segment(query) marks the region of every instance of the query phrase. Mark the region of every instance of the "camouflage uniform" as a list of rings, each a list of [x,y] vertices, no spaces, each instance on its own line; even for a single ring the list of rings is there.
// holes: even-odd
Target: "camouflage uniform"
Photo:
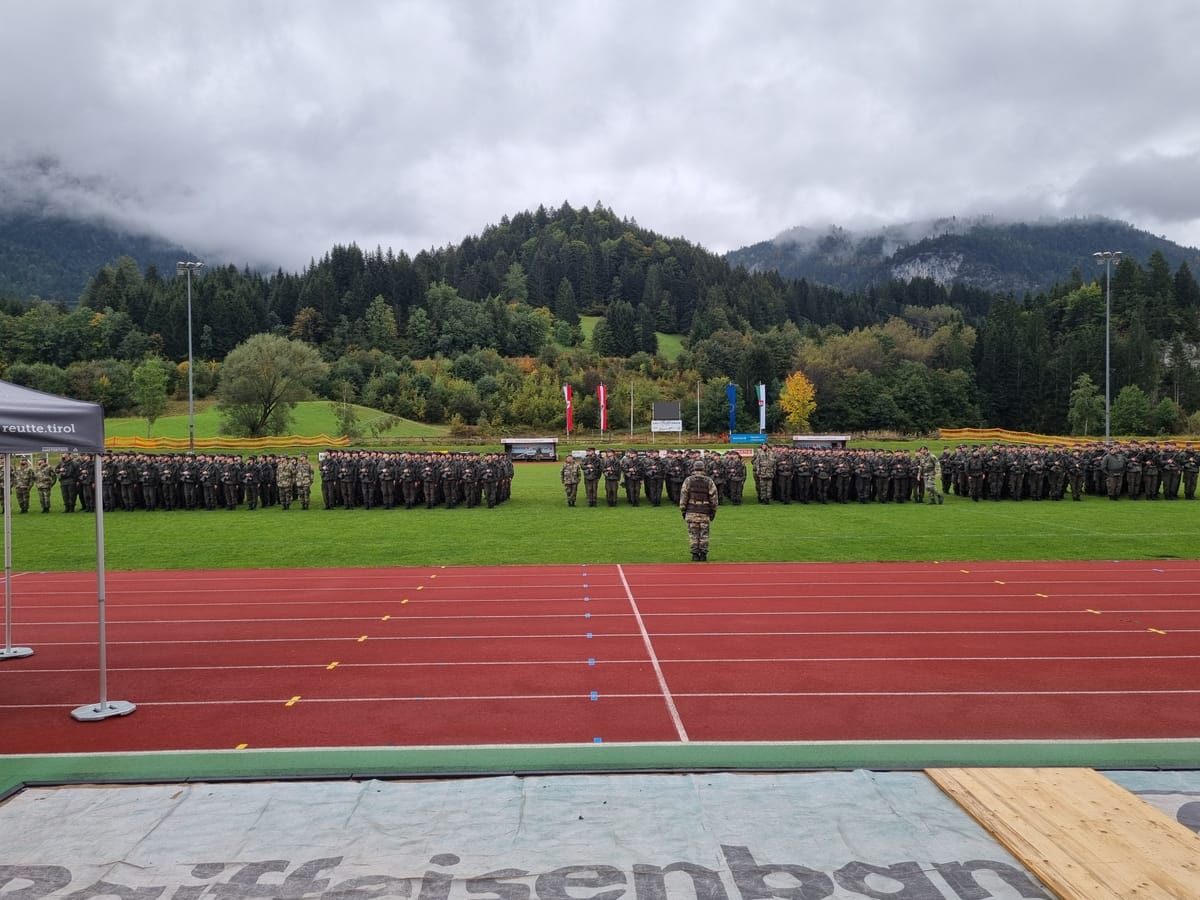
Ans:
[[[680,490],[679,507],[682,515],[687,525],[692,561],[706,561],[709,547],[710,523],[715,517],[719,502],[719,493],[715,482],[705,474],[703,462],[698,461],[693,464],[693,473],[683,483]]]
[[[573,455],[568,455],[560,471],[560,479],[564,489],[568,507],[574,507],[576,503],[576,497],[579,483],[581,479],[581,469],[579,463]]]
[[[27,458],[22,457],[16,469],[12,473],[12,478],[16,493],[20,513],[28,512],[31,490],[35,481],[35,473]]]

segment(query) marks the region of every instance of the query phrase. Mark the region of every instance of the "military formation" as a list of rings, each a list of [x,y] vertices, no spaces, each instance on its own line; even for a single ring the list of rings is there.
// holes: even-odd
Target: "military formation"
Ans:
[[[588,448],[581,457],[570,456],[564,463],[560,473],[568,506],[576,506],[580,484],[583,488],[586,505],[615,507],[622,503],[636,507],[644,503],[656,507],[661,505],[664,497],[672,505],[678,504],[683,483],[692,474],[697,461],[716,485],[721,497],[736,505],[741,504],[747,473],[745,462],[736,450],[720,452],[674,449],[665,452],[609,449],[597,452],[596,448]]]
[[[316,473],[320,475],[321,500],[325,509],[372,509],[494,506],[511,496],[512,462],[503,454],[394,452],[333,450],[320,453],[316,470],[306,455],[163,454],[108,452],[101,455],[101,501],[104,511],[255,509],[272,507],[310,509]],[[30,511],[34,489],[42,514],[51,512],[54,486],[58,486],[63,512],[95,511],[95,456],[68,452],[53,466],[47,458],[14,457],[11,480],[17,507],[22,514]]]
[[[763,445],[755,449],[748,469],[759,504],[907,503],[941,504],[947,494],[970,500],[1080,500],[1089,495],[1114,499],[1195,500],[1200,449],[1176,443],[1132,440],[1103,444],[1037,446],[1004,444],[951,446],[936,454],[924,447],[918,450],[800,448]],[[590,447],[583,456],[567,459],[560,474],[569,507],[579,502],[580,486],[587,505],[660,505],[664,492],[671,503],[678,503],[680,487],[697,460],[715,483],[722,502],[741,504],[748,468],[739,452],[596,450]]]
[[[765,445],[755,451],[751,464],[758,502],[806,503],[938,503],[946,493],[980,502],[984,500],[1081,500],[1087,495],[1137,499],[1195,499],[1200,450],[1182,447],[1173,442],[1131,441],[1111,444],[1095,443],[1081,446],[963,445],[934,454],[924,447],[915,454],[907,450],[774,448]]]

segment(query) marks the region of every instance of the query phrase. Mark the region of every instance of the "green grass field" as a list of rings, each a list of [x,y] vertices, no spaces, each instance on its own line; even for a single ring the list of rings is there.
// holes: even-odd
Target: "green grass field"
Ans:
[[[315,487],[313,508],[155,512],[113,512],[104,516],[106,567],[111,570],[141,569],[422,566],[676,562],[688,560],[686,533],[678,510],[668,506],[566,507],[554,463],[518,463],[511,501],[494,509],[324,510]],[[711,562],[825,561],[927,561],[950,564],[974,560],[1090,560],[1195,558],[1200,502],[1111,501],[1091,496],[1080,502],[973,502],[950,495],[941,507],[906,504],[758,505],[748,480],[746,505],[722,507],[712,530]],[[62,512],[57,486],[52,514],[12,515],[12,556],[14,572],[87,570],[95,567],[95,526],[92,514]]]
[[[297,435],[337,435],[339,426],[329,401],[310,401],[297,404],[291,433]],[[188,437],[189,421],[186,402],[174,402],[169,410],[169,414],[156,419],[149,436],[159,438],[184,438]],[[397,419],[379,433],[382,437],[443,439],[450,433],[446,426],[429,425],[405,419]],[[197,437],[221,435],[220,418],[213,401],[206,400],[195,403],[195,433]],[[105,418],[105,434],[109,437],[147,437],[147,419],[138,417]],[[356,405],[357,423],[368,437],[373,434],[370,428],[371,422],[382,422],[388,418],[376,409]]]

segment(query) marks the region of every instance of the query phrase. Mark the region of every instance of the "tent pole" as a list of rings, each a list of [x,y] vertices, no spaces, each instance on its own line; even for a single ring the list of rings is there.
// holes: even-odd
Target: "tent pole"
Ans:
[[[0,652],[0,659],[24,658],[33,655],[33,649],[26,647],[14,647],[11,642],[12,626],[12,578],[11,547],[11,453],[5,453],[3,466],[4,530],[4,567],[5,589],[5,640],[4,647]]]
[[[107,699],[106,608],[103,509],[103,470],[101,464],[101,453],[93,455],[94,475],[94,503],[96,526],[97,558],[97,588],[99,615],[100,699],[98,704],[81,706],[72,711],[72,717],[80,721],[96,721],[111,717],[128,715],[137,708],[132,702]]]

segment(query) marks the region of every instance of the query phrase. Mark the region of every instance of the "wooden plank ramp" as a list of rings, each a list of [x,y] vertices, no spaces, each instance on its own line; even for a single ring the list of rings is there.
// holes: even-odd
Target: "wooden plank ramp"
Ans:
[[[1196,900],[1200,897],[1200,836],[1090,768],[983,768],[979,769],[928,769],[925,773],[968,812],[1062,900],[1147,900],[1161,898]]]

